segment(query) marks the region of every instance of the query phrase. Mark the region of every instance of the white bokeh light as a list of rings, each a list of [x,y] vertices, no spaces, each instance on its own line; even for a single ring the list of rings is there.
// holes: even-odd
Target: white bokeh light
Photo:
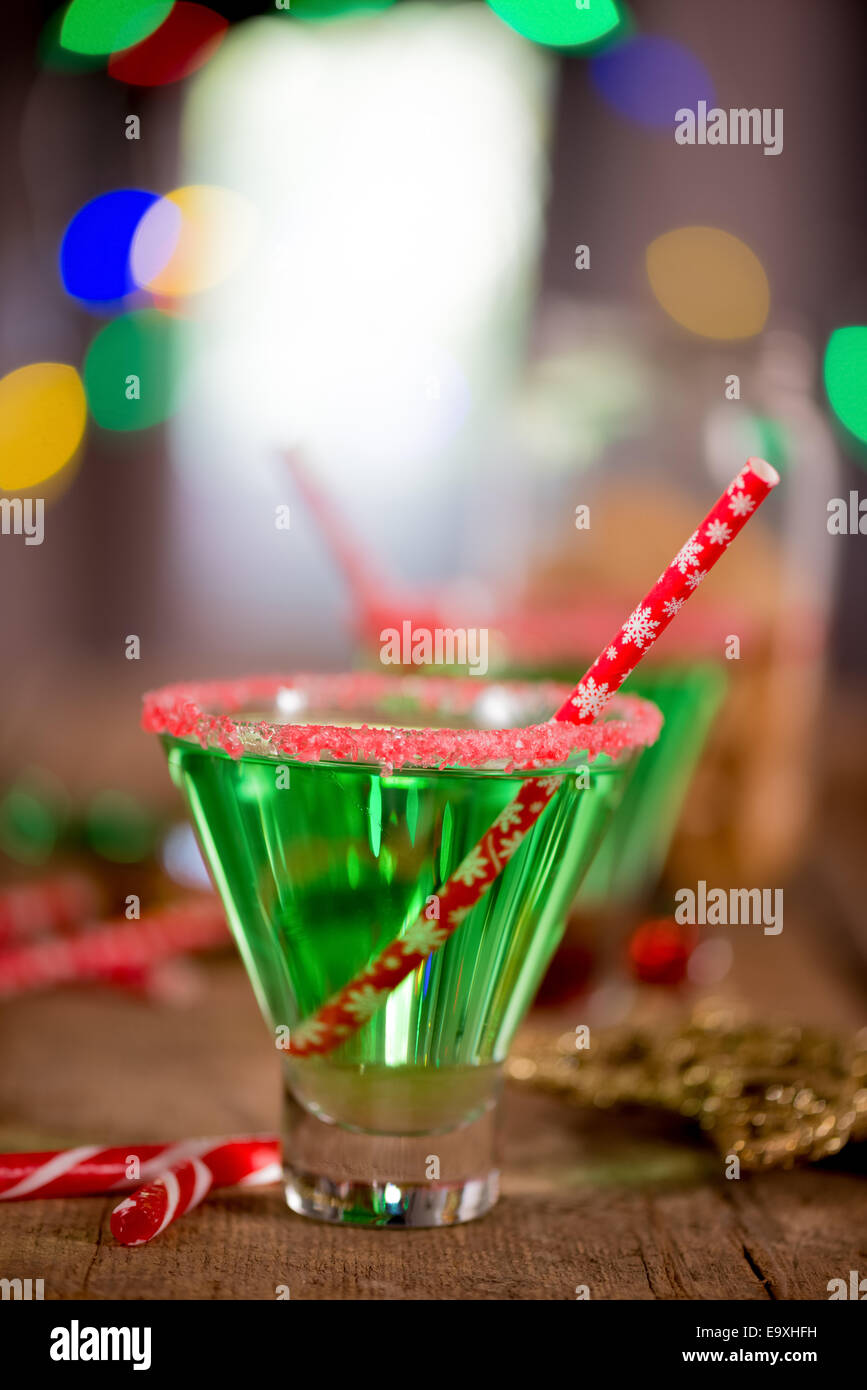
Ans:
[[[540,238],[550,66],[548,57],[503,26],[484,6],[405,5],[383,16],[349,18],[326,25],[306,25],[269,17],[238,26],[194,84],[183,121],[187,176],[237,191],[249,198],[259,214],[259,239],[241,269],[211,295],[194,332],[190,404],[174,428],[179,453],[191,457],[203,415],[228,440],[243,436],[245,457],[299,441],[337,477],[361,467],[385,481],[440,459],[459,430],[495,409],[504,373],[517,349]]]

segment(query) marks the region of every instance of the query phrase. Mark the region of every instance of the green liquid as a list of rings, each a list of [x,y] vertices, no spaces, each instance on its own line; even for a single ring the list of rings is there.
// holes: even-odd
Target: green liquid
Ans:
[[[605,839],[581,883],[575,906],[588,911],[641,901],[651,893],[664,865],[695,768],[726,691],[725,673],[712,663],[686,662],[641,667],[625,681],[622,691],[649,699],[661,709],[664,721],[659,740],[644,751],[628,781]],[[551,680],[572,684],[572,673],[559,668],[542,666],[531,668],[509,668],[502,678],[514,680]],[[577,660],[576,669],[584,669],[585,663]]]
[[[453,771],[382,776],[372,769],[343,764],[280,762],[268,757],[245,756],[237,760],[183,741],[165,738],[172,777],[187,798],[201,843],[266,1019],[274,1030],[302,1022],[423,913],[427,902],[517,792],[523,779],[515,775]],[[349,1127],[384,1133],[426,1133],[464,1122],[493,1101],[500,1064],[562,935],[567,909],[620,797],[632,759],[614,764],[602,755],[591,767],[587,789],[569,775],[493,886],[444,945],[397,987],[381,1009],[341,1046],[323,1058],[285,1059],[288,1083],[306,1108]]]
[[[603,844],[580,890],[579,905],[601,900],[634,901],[653,889],[664,865],[692,777],[727,687],[723,671],[711,664],[683,664],[641,670],[626,681],[622,690],[643,696],[657,704],[664,716],[663,732],[638,763]]]

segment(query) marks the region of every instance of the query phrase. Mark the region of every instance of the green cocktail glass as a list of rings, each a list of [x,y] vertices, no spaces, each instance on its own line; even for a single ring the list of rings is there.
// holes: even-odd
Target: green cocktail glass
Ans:
[[[625,789],[606,837],[582,881],[575,904],[578,913],[604,914],[643,907],[656,886],[672,842],[695,769],[725,695],[727,680],[721,663],[709,654],[716,649],[704,625],[686,612],[666,642],[676,653],[661,660],[652,654],[626,681],[622,690],[650,700],[663,712],[665,735],[646,750]],[[575,670],[583,670],[619,624],[622,605],[608,603],[565,609],[518,610],[487,618],[480,629],[491,634],[492,667],[497,679],[512,681],[551,681],[571,684]],[[440,630],[459,626],[436,608],[436,599],[383,603],[359,626],[370,658],[382,630],[401,632],[403,627]],[[466,667],[449,667],[456,676],[466,675]],[[727,630],[718,618],[710,632]]]
[[[726,691],[726,677],[720,666],[709,661],[683,659],[671,662],[647,661],[624,685],[623,690],[653,701],[663,715],[665,736],[647,749],[628,781],[610,827],[579,888],[575,905],[578,911],[611,910],[619,905],[641,907],[655,888],[677,828],[691,780]],[[511,672],[514,679],[564,679],[566,670],[556,664]]]
[[[621,699],[610,707],[616,726],[631,728],[627,747],[604,748],[606,730],[553,726],[578,749],[539,769],[505,770],[514,748],[505,735],[470,731],[541,724],[568,691],[550,686],[488,686],[476,680],[357,676],[245,682],[237,686],[181,687],[149,697],[144,723],[162,735],[172,777],[183,793],[259,1002],[277,1046],[390,942],[436,911],[436,893],[530,776],[557,772],[562,779],[552,800],[491,887],[444,945],[406,978],[354,1033],[327,1055],[297,1058],[285,1053],[284,1163],[287,1201],[295,1211],[329,1220],[368,1225],[445,1225],[481,1216],[496,1201],[495,1110],[509,1044],[562,935],[568,909],[657,717],[653,706]],[[583,738],[604,740],[593,761],[580,751]]]
[[[656,887],[680,818],[690,783],[725,693],[726,681],[722,669],[708,661],[684,661],[669,663],[646,663],[624,685],[624,689],[653,701],[663,713],[665,738],[657,741],[642,758],[625,792],[610,830],[576,896],[579,908],[592,908],[600,904],[623,903],[639,905]]]

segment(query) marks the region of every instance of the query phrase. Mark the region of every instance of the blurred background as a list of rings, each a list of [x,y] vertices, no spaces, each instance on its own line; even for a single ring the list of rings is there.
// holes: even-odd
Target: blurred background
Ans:
[[[76,3],[16,6],[3,15],[0,171],[4,196],[0,249],[0,499],[45,500],[43,543],[28,545],[7,510],[0,542],[0,883],[9,938],[113,910],[135,892],[145,909],[204,882],[157,744],[139,731],[140,693],[170,680],[377,662],[379,626],[423,613],[491,629],[493,672],[580,672],[748,454],[767,456],[786,484],[667,638],[647,687],[666,707],[672,750],[639,814],[657,829],[632,853],[600,861],[577,909],[554,998],[602,967],[595,924],[614,909],[634,924],[671,908],[673,884],[795,884],[807,863],[822,884],[815,929],[863,972],[867,934],[855,868],[864,830],[865,545],[859,534],[830,534],[828,503],[866,492],[867,292],[862,131],[867,10],[858,0],[736,0],[719,7],[653,0],[584,9],[484,0],[293,0],[291,6]],[[673,113],[698,105],[782,111],[782,147],[677,144]],[[632,961],[644,981],[683,983],[686,946],[664,942]],[[365,574],[361,585],[328,532],[339,519]],[[718,952],[695,978],[718,984],[730,958]]]

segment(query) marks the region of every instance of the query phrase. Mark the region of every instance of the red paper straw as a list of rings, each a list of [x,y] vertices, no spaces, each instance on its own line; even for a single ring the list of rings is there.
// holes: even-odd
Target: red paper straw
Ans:
[[[378,570],[368,551],[362,549],[327,495],[314,481],[310,473],[304,466],[297,452],[289,451],[287,460],[295,482],[317,522],[348,583],[356,604],[363,610],[380,608],[393,587]]]
[[[149,1183],[141,1187],[113,1210],[110,1222],[112,1233],[120,1244],[127,1246],[141,1245],[150,1241],[186,1212],[199,1205],[213,1188],[224,1187],[270,1185],[280,1180],[279,1155],[275,1141],[228,1141],[197,1157],[186,1158],[168,1167]]]
[[[230,1138],[203,1138],[158,1145],[129,1144],[107,1148],[84,1146],[66,1150],[0,1154],[0,1201],[23,1200],[37,1198],[86,1196],[133,1190],[155,1178],[180,1161],[216,1154],[225,1147],[240,1151],[244,1145],[256,1161],[276,1163],[279,1159],[279,1141],[274,1136],[245,1136]],[[137,1165],[137,1176],[128,1177],[133,1160]]]
[[[174,956],[228,944],[230,937],[223,911],[216,897],[207,896],[145,914],[138,922],[123,918],[97,926],[74,938],[53,940],[0,952],[0,998],[69,983],[96,982],[121,982]]]
[[[25,938],[66,933],[82,922],[96,918],[102,907],[102,892],[96,880],[82,874],[66,874],[7,887],[0,892],[0,948]]]
[[[438,892],[440,917],[432,922],[423,915],[403,934],[387,945],[376,959],[290,1034],[288,1053],[298,1056],[327,1053],[339,1045],[381,1007],[392,990],[450,937],[502,870],[558,788],[563,777],[530,778]],[[592,722],[659,637],[777,483],[780,475],[764,461],[751,457],[656,582],[598,656],[553,718],[578,724]]]

